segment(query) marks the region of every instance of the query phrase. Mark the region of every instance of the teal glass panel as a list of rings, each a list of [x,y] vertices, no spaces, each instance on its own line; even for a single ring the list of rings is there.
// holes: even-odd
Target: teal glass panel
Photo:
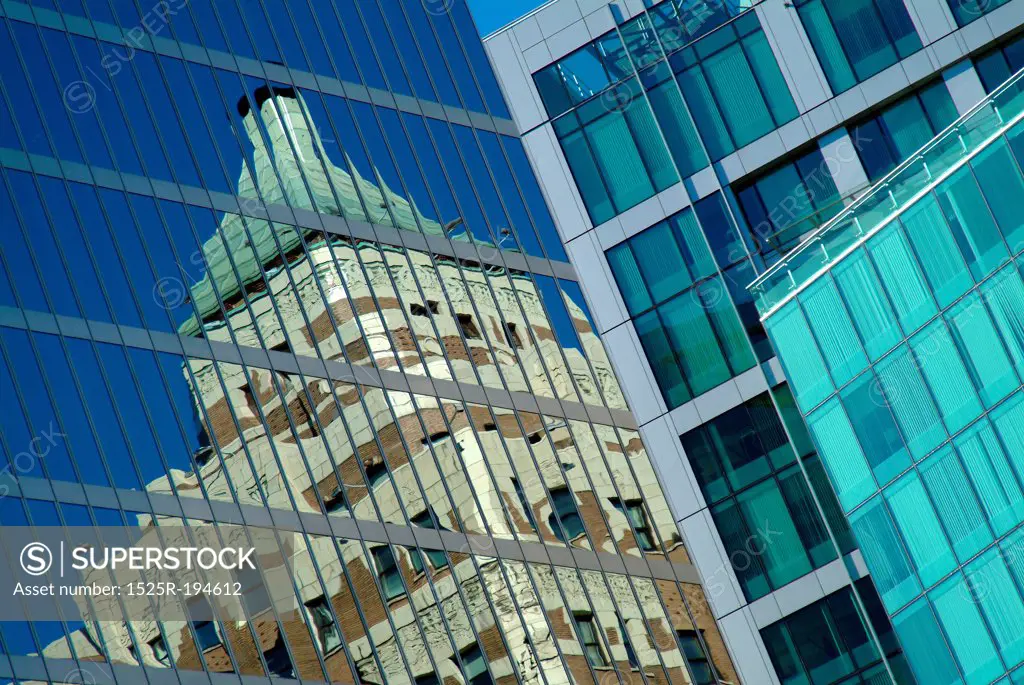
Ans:
[[[754,366],[756,361],[744,327],[733,305],[721,276],[704,282],[696,287],[690,294],[707,313],[719,341],[721,349],[728,361],[732,374],[736,375]]]
[[[973,287],[974,281],[934,196],[929,195],[915,203],[899,220],[903,225],[940,308],[946,307]]]
[[[885,397],[879,390],[878,382],[869,371],[849,384],[841,393],[842,402],[857,437],[875,476],[876,481],[880,486],[889,482],[911,465],[911,459]]]
[[[947,647],[944,638],[929,604],[926,599],[922,598],[895,617],[893,623],[901,644],[918,683],[925,683],[937,685],[950,685],[963,683],[954,660]]]
[[[693,283],[682,253],[673,235],[672,227],[666,222],[662,222],[635,236],[630,242],[641,271],[642,277],[650,292],[654,303],[661,303],[681,292]]]
[[[695,281],[711,275],[716,271],[715,263],[694,212],[687,210],[677,213],[668,219],[673,228],[684,255],[685,260],[692,276]]]
[[[1002,339],[1009,352],[1019,374],[1024,378],[1024,280],[1012,263],[981,285],[980,290]]]
[[[969,583],[973,590],[973,594],[987,621],[1004,662],[1009,665],[1015,665],[1024,661],[1024,602],[1016,585],[998,549],[993,549],[988,551],[964,569]]]
[[[773,586],[780,587],[813,570],[813,568],[778,485],[775,479],[763,482],[739,494],[737,500],[750,529],[758,531],[759,537],[757,542],[763,550],[760,556]],[[764,528],[770,529],[770,539],[768,534]]]
[[[994,424],[997,432],[1003,443],[1019,479],[1024,483],[1024,393],[1017,394],[992,411],[990,417]]]
[[[966,586],[966,581],[962,574],[957,574],[928,594],[941,626],[948,637],[948,641],[968,685],[989,683],[1004,672],[1004,668],[970,590]]]
[[[799,466],[794,465],[778,476],[780,487],[799,535],[803,548],[810,557],[815,569],[823,566],[836,558],[836,552],[816,506],[807,487],[807,482]]]
[[[613,248],[606,253],[611,268],[628,311],[632,314],[645,311],[653,305],[650,295],[645,284],[645,280],[640,270],[629,244],[623,243]]]
[[[635,99],[624,107],[625,118],[629,125],[655,191],[661,191],[680,180],[667,147],[648,103],[642,96],[636,95]],[[633,204],[622,206],[626,208]]]
[[[838,35],[831,22],[824,4],[821,0],[812,0],[799,6],[799,14],[809,39],[834,93],[842,92],[857,84],[857,78],[850,63],[847,59]]]
[[[692,398],[680,367],[656,310],[637,318],[634,322],[637,334],[656,380],[668,406],[673,408],[682,404]]]
[[[585,137],[579,129],[563,135],[559,134],[559,140],[569,166],[593,224],[598,225],[615,216],[616,210],[605,186],[599,169]],[[560,121],[575,121],[575,115],[571,114],[554,123],[557,132]]]
[[[1000,139],[990,145],[976,156],[970,163],[985,198],[1007,243],[1013,248],[1019,246],[1024,248],[1024,213],[1020,212],[1019,198],[1024,196],[1024,178],[1018,165],[1012,155],[1005,139]]]
[[[698,130],[712,161],[716,161],[733,152],[735,148],[723,118],[718,109],[704,74],[699,67],[693,67],[677,72],[677,78]]]
[[[633,206],[653,195],[655,191],[637,145],[633,139],[625,118],[619,113],[611,113],[586,125],[585,132],[596,161],[600,176],[604,179],[616,210],[620,211]]]
[[[999,544],[999,548],[1002,553],[1003,558],[1010,573],[1019,588],[1024,588],[1024,529],[1018,529],[1004,538]]]
[[[1009,2],[1009,0],[946,0],[959,26],[964,26],[982,16],[986,13]]]
[[[1007,258],[1009,253],[978,186],[969,168],[961,168],[934,191],[947,222],[959,242],[961,249],[976,280],[980,280],[1002,264]]]
[[[921,476],[952,544],[954,552],[961,563],[968,560],[994,539],[976,497],[972,486],[956,454],[951,447],[947,446],[921,464],[920,469]]]
[[[658,311],[667,334],[686,378],[695,396],[720,384],[730,377],[730,371],[705,309],[691,291],[682,295],[660,307]]]
[[[747,547],[752,542],[761,539],[747,528],[740,505],[733,498],[711,508],[712,516],[731,564],[746,598],[751,601],[764,596],[773,590],[759,555],[752,555]]]
[[[919,367],[930,389],[950,434],[958,432],[981,413],[982,407],[970,378],[953,341],[942,320],[933,322],[910,340],[910,345],[914,352]]]
[[[988,312],[977,292],[970,294],[946,313],[945,317],[960,354],[985,406],[992,407],[1020,386],[1020,382]]]
[[[904,333],[909,334],[922,325],[938,311],[930,293],[930,289],[918,268],[908,241],[897,225],[893,224],[868,241],[867,247]]]
[[[808,416],[808,427],[819,448],[819,454],[829,474],[839,500],[845,511],[849,511],[872,495],[877,490],[870,468],[847,416],[838,398],[832,398]]]
[[[926,587],[932,585],[956,567],[956,561],[937,516],[917,473],[912,471],[907,473],[883,492],[890,507],[893,518],[906,544],[908,552],[922,582]]]
[[[835,285],[826,275],[813,283],[799,297],[806,317],[822,354],[829,368],[835,386],[840,387],[866,368],[868,361],[856,333]]]
[[[833,274],[869,357],[873,361],[889,350],[901,340],[902,334],[891,306],[879,281],[873,266],[863,250],[858,250],[843,260],[833,268]]]
[[[741,147],[752,142],[774,128],[774,122],[741,46],[735,44],[703,60],[703,69],[718,106],[733,137],[736,147]]]
[[[658,122],[680,174],[688,176],[708,165],[709,161],[698,136],[696,129],[687,111],[678,88],[674,80],[670,80],[649,90],[648,95],[654,115]]]
[[[742,42],[749,62],[774,119],[779,124],[795,119],[799,113],[778,63],[763,31],[759,30],[743,38]]]
[[[799,456],[803,457],[813,453],[815,449],[805,423],[796,405],[788,384],[784,383],[772,389],[772,393],[778,405],[784,424],[792,439],[793,447]]]
[[[881,498],[878,496],[850,515],[851,526],[883,603],[890,614],[894,613],[909,602],[921,592],[922,588]]]
[[[997,535],[1003,535],[1024,521],[1024,495],[1002,446],[989,420],[985,419],[954,440],[954,445],[959,453],[968,475],[973,484],[990,523]]]
[[[876,365],[875,370],[879,380],[882,400],[888,404],[898,424],[912,457],[918,461],[947,439],[947,434],[943,426],[941,418],[921,375],[916,361],[907,345],[903,345],[888,355]]]
[[[777,349],[781,351],[781,358],[786,370],[786,376],[799,404],[806,413],[818,404],[834,390],[827,370],[798,303],[794,300],[788,303],[765,322],[766,328]]]

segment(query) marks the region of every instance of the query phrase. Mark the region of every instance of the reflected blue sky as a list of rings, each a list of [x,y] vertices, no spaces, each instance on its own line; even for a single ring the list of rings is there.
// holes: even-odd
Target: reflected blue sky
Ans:
[[[525,15],[548,1],[546,0],[467,0],[476,23],[481,35],[485,36]]]

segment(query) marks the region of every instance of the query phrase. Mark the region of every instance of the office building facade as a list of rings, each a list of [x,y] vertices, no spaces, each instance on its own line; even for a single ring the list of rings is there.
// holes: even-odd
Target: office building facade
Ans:
[[[554,0],[484,41],[569,255],[662,482],[691,558],[705,580],[711,605],[744,683],[915,682],[866,558],[805,422],[790,379],[774,350],[748,285],[1023,66],[1024,3],[929,0],[724,0],[715,2]]]
[[[211,535],[237,525],[281,541],[259,564],[272,605],[243,602],[243,620],[155,620],[115,601],[37,620],[0,622],[0,678],[11,683],[254,683],[279,678],[348,683],[739,683],[736,671],[591,317],[464,1],[389,0],[160,2],[33,2],[0,3],[0,282],[0,394],[3,398],[1,525],[8,527],[117,527]]]
[[[1024,554],[1020,526],[1024,521],[1024,395],[1020,365],[1024,357],[1024,230],[1018,206],[1024,191],[1024,101],[1015,75],[976,110],[932,142],[756,281],[752,289],[766,326],[889,615],[920,682],[945,683],[1019,682],[1024,676],[1022,642],[1024,619]]]

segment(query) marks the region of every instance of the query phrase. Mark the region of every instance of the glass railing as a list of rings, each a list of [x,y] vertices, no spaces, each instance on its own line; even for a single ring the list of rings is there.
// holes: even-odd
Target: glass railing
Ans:
[[[844,256],[850,248],[884,225],[892,216],[941,180],[960,162],[970,157],[996,136],[1024,117],[1024,70],[1021,70],[907,160],[878,182],[868,191],[787,254],[748,287],[762,316],[767,315],[793,291]]]

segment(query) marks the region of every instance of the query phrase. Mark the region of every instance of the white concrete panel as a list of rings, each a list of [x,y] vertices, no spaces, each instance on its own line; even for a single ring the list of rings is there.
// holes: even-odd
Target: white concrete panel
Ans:
[[[743,401],[747,401],[769,390],[768,384],[764,374],[759,365],[741,374],[734,379],[737,388]]]
[[[845,565],[842,559],[838,559],[815,571],[818,581],[821,586],[823,591],[826,596],[848,585],[852,582]]]
[[[663,487],[670,502],[670,506],[677,521],[693,515],[707,506],[700,490],[674,427],[667,416],[662,416],[645,425],[641,430],[648,452],[651,456],[659,473]]]
[[[659,193],[656,197],[661,205],[664,216],[670,216],[680,211],[691,204],[690,198],[683,184],[676,184]]]
[[[782,126],[778,131],[786,150],[790,151],[804,144],[812,137],[812,133],[809,129],[806,122],[802,116]]]
[[[485,43],[485,48],[519,132],[528,130],[542,123],[546,118],[546,113],[530,74],[527,69],[521,51],[514,41],[512,32],[504,32],[493,37]]]
[[[739,390],[734,381],[731,379],[694,399],[694,403],[703,422],[707,422],[731,409],[740,405],[743,401]]]
[[[975,105],[986,97],[985,90],[973,65],[969,60],[963,60],[946,70],[942,75],[958,112],[962,115],[971,110]]]
[[[811,130],[816,136],[824,133],[838,125],[841,120],[839,112],[833,101],[830,101],[814,109],[806,115]]]
[[[606,6],[587,15],[584,20],[592,39],[596,39],[615,28],[615,24],[610,10]]]
[[[534,15],[539,25],[544,38],[548,38],[578,21],[582,20],[583,16],[575,0],[558,0],[539,9]]]
[[[779,132],[774,131],[745,146],[738,151],[744,168],[748,173],[753,172],[766,165],[786,153],[787,149]]]
[[[612,219],[596,227],[593,232],[603,250],[607,250],[624,241],[627,237],[623,229],[622,223],[617,216]]]
[[[581,19],[566,28],[547,38],[546,42],[553,60],[557,60],[589,42],[592,38],[585,22]]]
[[[755,626],[759,630],[780,620],[783,616],[782,612],[772,592],[764,597],[760,598],[749,605],[750,614]]]
[[[748,609],[742,609],[720,620],[723,637],[732,655],[740,678],[744,685],[776,685],[780,684]]]
[[[528,72],[532,74],[540,70],[552,62],[553,60],[546,42],[542,42],[523,50],[523,55]]]
[[[604,334],[603,339],[625,394],[638,423],[642,425],[665,413],[665,405],[631,322],[626,322]]]
[[[544,125],[523,136],[522,142],[529,157],[553,216],[563,242],[567,242],[593,227],[591,223],[578,190],[553,131],[549,125]]]
[[[628,319],[628,314],[603,252],[593,232],[589,232],[566,244],[566,251],[580,278],[580,285],[583,290],[599,333],[603,335],[604,332],[619,325]]]
[[[695,201],[699,200],[721,189],[721,186],[713,168],[707,167],[686,179],[685,186],[691,198]]]
[[[817,577],[814,573],[809,573],[778,589],[773,592],[780,609],[785,616],[805,607],[822,598],[825,594]]]
[[[988,23],[994,35],[999,37],[1021,25],[1024,21],[1024,0],[1010,0],[1012,1],[992,11],[983,18]]]
[[[789,3],[775,0],[758,4],[756,10],[766,36],[780,66],[800,113],[806,112],[826,101],[832,94],[794,7]]]
[[[940,40],[928,47],[926,51],[929,55],[932,68],[936,70],[942,69],[960,60],[963,56],[967,54],[967,48],[962,34],[952,34]]]
[[[832,131],[819,139],[819,144],[826,167],[826,173],[830,174],[840,195],[844,196],[867,185],[869,181],[858,154],[858,148],[864,143],[852,140],[845,128],[840,128]]]
[[[702,578],[709,603],[716,618],[724,616],[740,608],[745,602],[739,585],[709,513],[706,509],[683,520],[680,525],[690,557]]]
[[[908,11],[923,44],[927,45],[941,38],[956,29],[955,21],[945,0],[904,0]]]
[[[664,210],[657,196],[653,196],[619,215],[623,231],[627,237],[634,235],[650,227],[665,218]]]
[[[669,412],[669,416],[675,428],[677,435],[682,435],[701,425],[703,422],[697,410],[695,402],[691,401],[673,409]]]
[[[524,18],[513,27],[510,32],[514,35],[516,41],[521,48],[527,48],[537,44],[543,40],[543,35],[539,25],[535,16],[529,16]]]

